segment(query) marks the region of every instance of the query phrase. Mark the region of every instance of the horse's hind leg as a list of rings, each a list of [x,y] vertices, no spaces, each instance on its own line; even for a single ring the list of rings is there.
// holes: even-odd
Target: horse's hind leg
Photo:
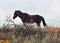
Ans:
[[[40,27],[40,22],[35,23],[37,24],[37,27]]]

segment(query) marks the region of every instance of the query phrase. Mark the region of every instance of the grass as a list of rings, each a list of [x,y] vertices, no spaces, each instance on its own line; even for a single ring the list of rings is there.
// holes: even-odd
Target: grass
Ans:
[[[38,28],[32,29],[26,27],[26,28],[21,27],[23,28],[19,27],[20,28],[13,27],[9,28],[11,27],[7,28],[8,27],[2,27],[0,30],[0,39],[7,40],[5,39],[10,40],[11,40],[11,43],[60,43],[60,28],[52,28],[54,27],[50,28],[52,27],[47,28],[43,28],[42,30],[42,28]],[[2,38],[2,36],[3,36],[3,37]]]

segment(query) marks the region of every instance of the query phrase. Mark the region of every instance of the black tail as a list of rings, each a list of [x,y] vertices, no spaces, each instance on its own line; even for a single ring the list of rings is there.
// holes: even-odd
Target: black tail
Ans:
[[[42,16],[42,21],[44,26],[48,25],[47,24],[46,25],[45,20]]]

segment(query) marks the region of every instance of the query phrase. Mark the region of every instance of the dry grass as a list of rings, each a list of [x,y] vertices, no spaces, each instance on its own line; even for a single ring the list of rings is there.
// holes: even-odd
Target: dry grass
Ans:
[[[39,28],[31,29],[26,27],[26,28],[21,27],[23,28],[18,28],[14,27],[12,28],[8,27],[10,28],[2,27],[0,30],[0,39],[2,39],[7,40],[5,39],[11,40],[11,43],[59,43],[60,41],[60,28],[52,28],[54,27],[45,28],[41,29],[43,28]]]

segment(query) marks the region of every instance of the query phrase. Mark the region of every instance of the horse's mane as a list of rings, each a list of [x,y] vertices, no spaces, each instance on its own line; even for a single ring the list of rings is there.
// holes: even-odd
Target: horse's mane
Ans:
[[[22,13],[25,15],[30,15],[27,13]]]
[[[28,13],[24,13],[19,10],[14,11],[24,15],[30,15]]]

